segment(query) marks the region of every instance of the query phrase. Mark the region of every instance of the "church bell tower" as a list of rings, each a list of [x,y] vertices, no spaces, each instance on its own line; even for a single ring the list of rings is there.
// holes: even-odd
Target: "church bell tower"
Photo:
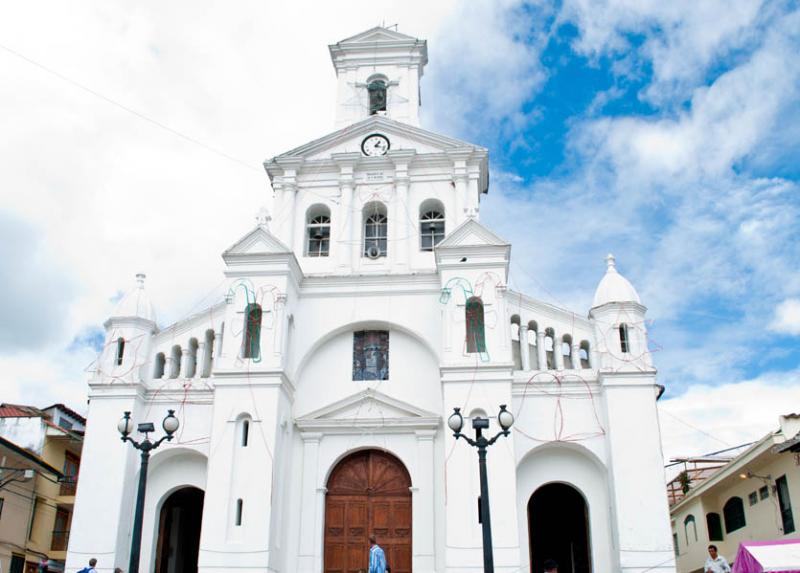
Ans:
[[[337,74],[338,84],[336,110],[336,129],[362,120],[371,115],[382,115],[403,123],[419,126],[420,82],[427,60],[427,42],[381,27],[376,27],[329,46],[332,61]]]

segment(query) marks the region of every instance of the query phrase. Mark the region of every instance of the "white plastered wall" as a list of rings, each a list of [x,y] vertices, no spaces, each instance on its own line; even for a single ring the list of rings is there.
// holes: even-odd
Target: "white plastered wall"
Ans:
[[[205,455],[194,449],[183,447],[175,447],[155,452],[151,460],[149,472],[143,520],[142,548],[140,562],[147,565],[148,570],[155,571],[155,549],[159,531],[159,519],[161,508],[171,494],[185,487],[194,487],[205,491],[207,475],[207,460]]]
[[[543,445],[531,451],[517,465],[517,511],[519,527],[519,539],[522,568],[528,568],[530,561],[530,547],[528,534],[527,507],[530,498],[537,489],[549,483],[562,483],[572,486],[582,494],[587,504],[589,519],[590,540],[593,571],[615,571],[617,567],[611,550],[612,544],[610,526],[608,486],[605,468],[588,450],[578,445],[561,443],[557,445]]]

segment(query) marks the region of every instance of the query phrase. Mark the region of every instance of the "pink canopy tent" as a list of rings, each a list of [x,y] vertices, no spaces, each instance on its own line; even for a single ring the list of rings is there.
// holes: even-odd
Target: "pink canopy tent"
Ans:
[[[733,568],[733,573],[800,573],[800,539],[788,539],[784,540],[756,541],[748,541],[740,543]]]

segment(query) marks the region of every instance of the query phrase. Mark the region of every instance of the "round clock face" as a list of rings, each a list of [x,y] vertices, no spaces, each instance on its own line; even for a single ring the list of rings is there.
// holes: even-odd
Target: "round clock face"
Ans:
[[[381,156],[386,154],[390,147],[390,143],[387,137],[379,134],[373,134],[366,137],[361,144],[362,152],[367,156]]]

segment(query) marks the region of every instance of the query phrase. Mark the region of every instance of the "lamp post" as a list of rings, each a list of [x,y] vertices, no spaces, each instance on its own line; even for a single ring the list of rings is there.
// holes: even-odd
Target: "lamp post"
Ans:
[[[133,430],[133,422],[130,417],[130,412],[126,411],[117,426],[123,442],[130,442],[133,447],[141,452],[141,462],[133,529],[131,543],[131,550],[128,573],[138,573],[141,543],[143,514],[147,476],[150,452],[159,447],[164,440],[171,441],[179,426],[179,421],[174,414],[174,410],[170,409],[162,424],[162,428],[167,433],[155,442],[150,441],[148,434],[156,430],[152,422],[138,423],[137,431],[145,435],[144,441],[138,442],[129,437]]]
[[[483,436],[482,431],[489,428],[489,419],[477,417],[472,419],[472,426],[475,430],[476,437],[474,440],[461,433],[464,421],[459,408],[454,408],[454,413],[448,418],[448,426],[454,433],[455,439],[464,438],[467,443],[478,449],[480,477],[480,510],[483,538],[484,573],[494,573],[488,483],[486,463],[487,448],[496,442],[500,436],[508,436],[514,421],[514,415],[506,409],[506,405],[502,404],[497,417],[501,431],[490,439]]]

